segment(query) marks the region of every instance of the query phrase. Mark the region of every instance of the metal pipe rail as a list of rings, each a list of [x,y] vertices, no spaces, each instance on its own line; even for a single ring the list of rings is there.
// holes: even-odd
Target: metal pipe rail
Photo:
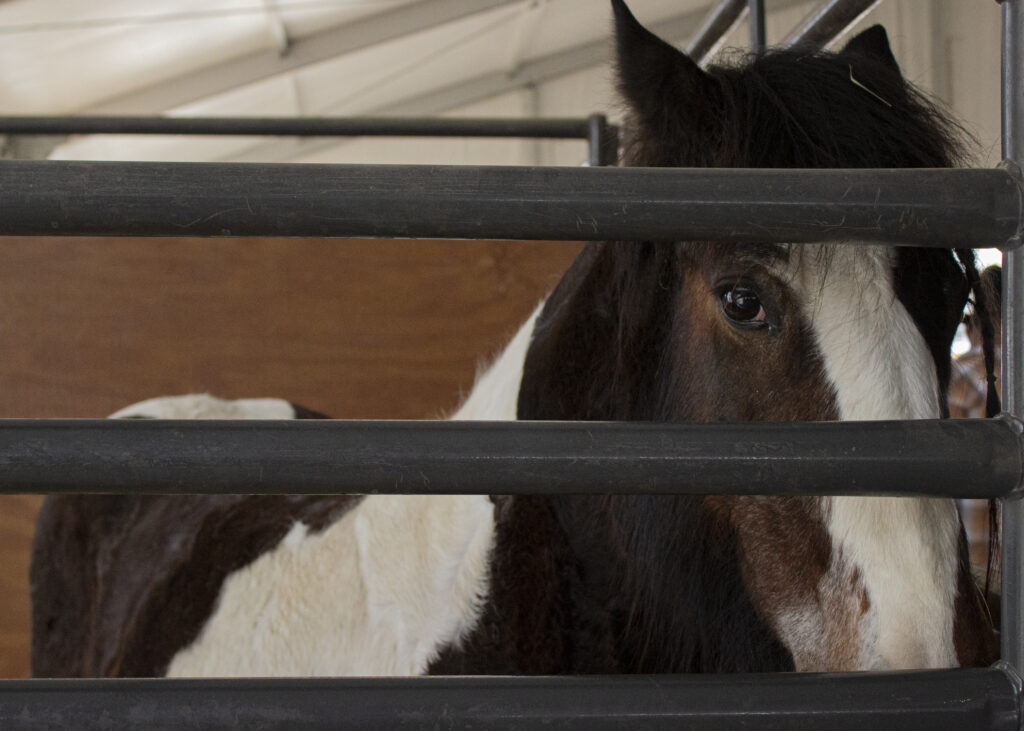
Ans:
[[[533,118],[529,119],[487,118],[315,117],[288,118],[222,117],[145,117],[88,115],[84,116],[0,116],[0,134],[13,135],[133,134],[269,136],[294,136],[301,137],[336,136],[480,137],[585,140],[588,144],[588,164],[594,166],[614,164],[617,152],[619,128],[609,123],[603,114],[593,114],[586,118]]]
[[[1004,497],[1018,492],[1024,479],[1024,424],[1006,416],[996,419],[756,424],[668,424],[599,422],[35,420],[0,420],[0,493],[321,494],[391,493],[396,494],[587,494],[630,493],[669,494],[918,495],[957,497]]]
[[[587,140],[590,136],[591,118],[510,119],[502,118],[312,117],[148,117],[87,115],[83,116],[16,116],[0,116],[0,134],[45,135],[96,134],[279,136],[408,136],[431,137],[509,137]]]
[[[824,47],[830,44],[882,0],[826,0],[820,6],[813,9],[784,40],[781,45],[787,47],[802,45]]]
[[[751,51],[756,52],[762,52],[766,47],[766,22],[764,0],[748,0],[748,17],[749,35],[750,41],[749,46]]]
[[[1019,244],[1022,210],[1021,188],[1017,168],[859,170],[482,167],[434,166],[156,163],[8,161],[0,164],[0,235],[390,237],[569,240],[639,239],[663,241],[728,238],[738,242],[838,242],[936,246],[1013,247]]]
[[[1011,672],[995,669],[853,674],[769,674],[686,676],[468,677],[311,679],[105,680],[56,680],[0,681],[0,729],[15,730],[140,728],[151,729],[212,728],[362,729],[366,728],[441,729],[557,728],[592,731],[696,728],[703,729],[886,729],[942,731],[1016,731],[1019,727],[1019,689]]]
[[[1024,532],[1024,501],[1017,499],[1002,502],[1003,535],[1002,546],[1002,605],[1001,658],[1020,672],[1024,672]],[[1003,0],[1002,70],[1002,101],[1003,157],[1019,163],[1024,160],[1024,7],[1021,0]],[[1003,350],[1002,376],[1004,407],[1013,414],[1024,414],[1024,353],[1021,349],[1024,344],[1024,257],[1017,250],[1004,254],[1002,309]]]
[[[740,22],[748,11],[747,0],[720,0],[710,11],[695,34],[685,47],[685,53],[701,65],[706,63],[727,34]]]

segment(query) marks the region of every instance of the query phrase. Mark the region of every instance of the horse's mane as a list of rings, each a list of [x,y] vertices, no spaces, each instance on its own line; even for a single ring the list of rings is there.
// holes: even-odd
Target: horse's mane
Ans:
[[[734,54],[726,63],[709,66],[701,81],[702,99],[694,99],[691,89],[678,89],[689,96],[674,98],[662,95],[659,102],[675,116],[687,118],[683,124],[651,126],[651,117],[637,110],[636,101],[657,98],[656,90],[636,88],[635,84],[663,83],[655,76],[620,74],[622,95],[632,102],[623,162],[633,166],[844,168],[949,167],[966,163],[968,142],[974,142],[966,130],[902,76],[881,26],[874,26],[837,54],[801,47],[771,50],[757,54]],[[695,124],[704,134],[693,134]]]

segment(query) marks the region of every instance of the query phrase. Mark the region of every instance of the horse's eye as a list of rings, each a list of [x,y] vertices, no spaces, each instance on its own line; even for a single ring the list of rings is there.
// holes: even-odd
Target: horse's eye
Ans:
[[[741,287],[734,287],[721,293],[721,304],[723,312],[730,321],[737,325],[756,328],[765,327],[769,325],[766,311],[757,293],[750,289]]]

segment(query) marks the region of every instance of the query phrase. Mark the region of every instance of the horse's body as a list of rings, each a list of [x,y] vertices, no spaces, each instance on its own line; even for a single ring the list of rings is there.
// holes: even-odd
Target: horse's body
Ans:
[[[963,530],[952,501],[935,499],[637,496],[97,497],[62,497],[49,500],[40,519],[34,565],[34,670],[37,675],[250,675],[854,670],[989,664],[996,656],[994,634],[968,564]],[[952,338],[977,272],[963,251],[960,265],[949,251],[862,246],[612,242],[590,245],[477,386],[454,418],[711,421],[939,418],[945,412]],[[775,51],[741,66],[706,72],[640,27],[621,3],[615,1],[620,84],[631,111],[627,164],[650,166],[816,167],[941,167],[958,160],[951,125],[903,81],[880,27],[863,33],[838,55]],[[146,401],[119,416],[219,418],[244,407],[203,397]],[[264,419],[301,415],[283,401],[248,403]]]

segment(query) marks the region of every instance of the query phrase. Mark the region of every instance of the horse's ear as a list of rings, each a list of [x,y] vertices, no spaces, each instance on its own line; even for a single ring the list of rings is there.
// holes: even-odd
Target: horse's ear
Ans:
[[[646,121],[655,121],[662,114],[679,115],[675,102],[684,103],[691,107],[708,98],[708,88],[711,83],[710,77],[690,58],[670,44],[657,37],[638,22],[623,0],[612,0],[615,21],[618,79],[620,92],[633,111]]]
[[[883,26],[876,24],[863,31],[851,39],[843,49],[843,53],[850,53],[859,54],[879,61],[893,69],[896,73],[900,73],[900,68],[891,48],[887,34]]]

